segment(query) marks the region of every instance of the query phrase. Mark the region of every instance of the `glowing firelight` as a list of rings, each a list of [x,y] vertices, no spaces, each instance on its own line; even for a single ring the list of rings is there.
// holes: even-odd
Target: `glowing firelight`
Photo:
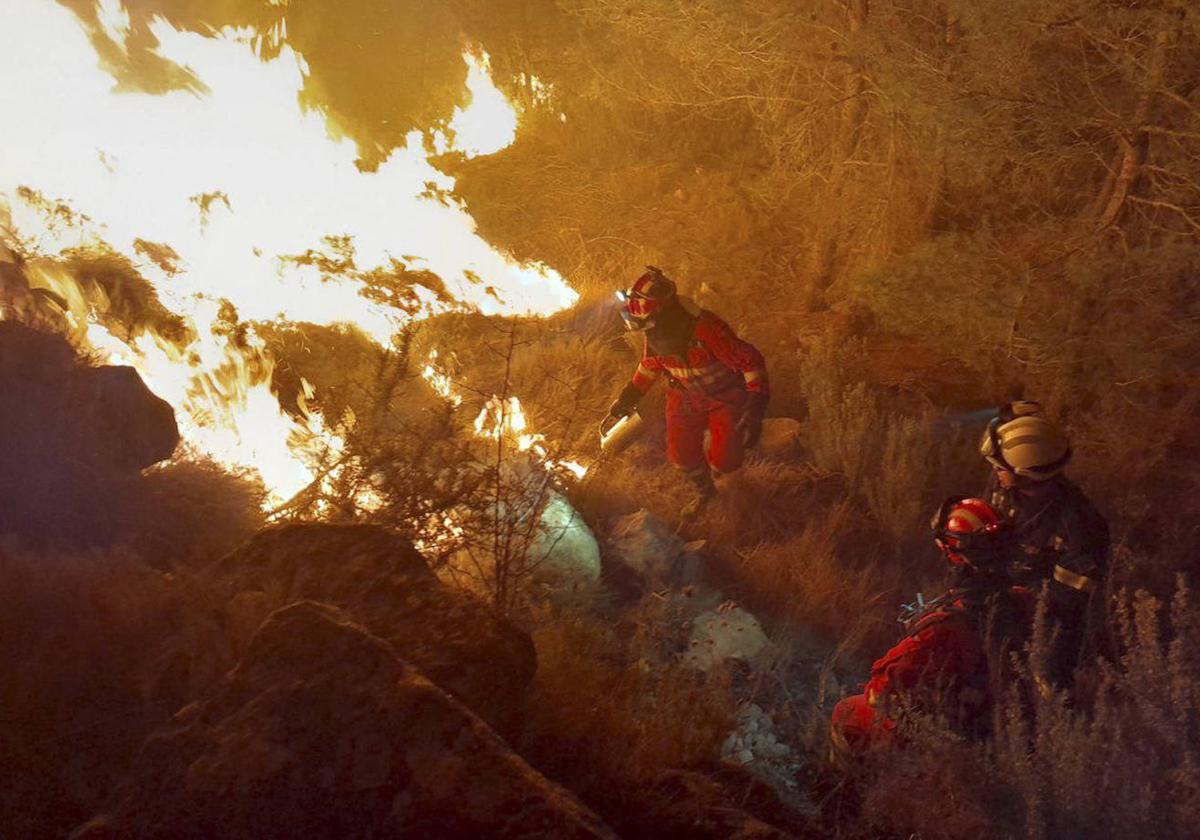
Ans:
[[[462,396],[455,391],[451,378],[437,367],[438,361],[438,353],[435,349],[430,354],[428,361],[423,369],[422,376],[436,393],[456,407],[460,406],[462,402]]]
[[[519,397],[511,396],[505,399],[494,395],[485,402],[473,424],[476,436],[493,440],[510,440],[515,444],[517,451],[529,454],[535,462],[548,470],[565,472],[577,479],[583,479],[589,468],[573,460],[551,458],[544,435],[527,432],[527,420]],[[455,388],[452,378],[438,367],[438,354],[433,350],[423,371],[423,377],[439,395],[456,406],[462,405],[462,397]]]
[[[177,31],[161,20],[150,25],[162,56],[193,73],[205,90],[175,90],[159,96],[115,88],[75,17],[63,6],[44,0],[5,0],[0,5],[0,29],[15,34],[0,52],[0,110],[7,116],[0,162],[0,204],[14,233],[33,243],[39,256],[28,264],[32,280],[68,301],[68,320],[87,348],[136,367],[153,390],[174,405],[185,439],[223,464],[256,467],[279,502],[313,481],[310,448],[341,444],[316,415],[296,418],[281,410],[269,387],[272,363],[254,329],[238,347],[216,329],[221,300],[231,303],[242,322],[350,323],[386,346],[403,314],[363,297],[357,280],[322,276],[316,267],[280,259],[316,247],[326,235],[351,236],[359,268],[386,265],[393,256],[439,275],[454,299],[488,314],[547,314],[572,304],[577,296],[554,272],[539,265],[518,265],[481,240],[463,206],[422,198],[429,185],[448,191],[454,180],[432,167],[416,132],[373,173],[359,171],[352,142],[332,138],[321,114],[302,111],[297,99],[306,73],[303,59],[285,45],[273,60],[260,61],[249,46],[250,34],[226,30],[211,38]],[[106,302],[88,299],[54,260],[70,248],[101,243],[127,257],[153,285],[164,306],[183,317],[194,337],[185,348],[148,331],[123,341],[104,328]],[[517,115],[488,78],[486,57],[466,56],[471,104],[451,120],[454,147],[469,155],[494,153],[513,141]],[[53,227],[17,194],[24,185],[87,216],[83,224]],[[120,0],[104,0],[99,7],[101,26],[119,44],[128,36],[129,16]],[[138,250],[136,242],[166,244],[179,258],[170,270]],[[434,311],[432,293],[423,301]]]

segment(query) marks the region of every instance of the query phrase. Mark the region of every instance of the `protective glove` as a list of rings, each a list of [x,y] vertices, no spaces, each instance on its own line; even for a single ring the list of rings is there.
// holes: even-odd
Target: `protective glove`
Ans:
[[[744,448],[751,449],[757,445],[761,437],[763,420],[767,404],[767,396],[760,392],[749,392],[747,401],[737,425],[737,432],[742,435]]]
[[[608,414],[602,422],[600,428],[600,432],[603,437],[615,422],[629,415],[635,410],[643,395],[641,391],[630,382],[624,388],[618,397],[611,405]]]

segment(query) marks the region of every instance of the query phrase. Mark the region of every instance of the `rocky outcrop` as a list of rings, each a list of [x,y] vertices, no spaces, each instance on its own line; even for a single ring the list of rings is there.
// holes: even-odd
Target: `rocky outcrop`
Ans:
[[[180,440],[173,408],[166,402],[152,393],[134,368],[126,366],[103,366],[85,369],[78,387],[77,396],[89,429],[86,439],[94,463],[106,469],[120,473],[136,472],[171,457]]]
[[[151,392],[134,369],[126,366],[88,366],[80,363],[70,345],[61,337],[37,331],[14,322],[0,321],[0,386],[6,396],[0,409],[0,435],[20,445],[17,452],[26,458],[25,468],[31,471],[51,461],[71,461],[98,473],[134,473],[171,456],[180,440],[172,407]]]
[[[393,647],[333,607],[303,601],[274,612],[255,634],[238,666],[204,699],[187,707],[144,744],[131,776],[102,815],[76,831],[75,838],[262,838],[273,837],[602,838],[615,836],[574,797],[535,772],[477,717],[398,657]]]
[[[526,694],[537,667],[531,638],[478,599],[441,583],[411,544],[379,527],[295,524],[266,529],[209,569],[206,576],[223,614],[224,660],[208,664],[209,678],[224,671],[243,655],[259,625],[275,610],[297,601],[312,600],[337,606],[376,636],[392,644],[397,654],[506,735],[513,733],[521,718]],[[216,649],[210,642],[202,647]]]
[[[136,480],[140,470],[171,456],[179,440],[173,409],[150,391],[131,367],[90,367],[81,362],[65,339],[9,321],[0,321],[0,462],[0,532],[12,532],[32,541],[104,542],[112,526],[114,489]]]

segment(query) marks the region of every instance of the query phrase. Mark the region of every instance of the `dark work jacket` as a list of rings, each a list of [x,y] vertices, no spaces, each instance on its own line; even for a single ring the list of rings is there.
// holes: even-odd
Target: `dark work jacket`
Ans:
[[[993,473],[988,482],[984,498],[1012,524],[1016,552],[1011,573],[1015,582],[1037,592],[1046,585],[1049,616],[1058,624],[1061,640],[1053,658],[1060,683],[1076,663],[1092,612],[1088,604],[1098,604],[1107,577],[1110,547],[1108,523],[1076,484],[1062,476],[1049,480],[1040,495],[1031,496],[1002,488]]]

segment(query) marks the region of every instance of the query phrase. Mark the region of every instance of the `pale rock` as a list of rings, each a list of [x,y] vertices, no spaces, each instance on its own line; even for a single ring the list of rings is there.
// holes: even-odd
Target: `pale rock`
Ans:
[[[593,582],[599,580],[601,567],[599,547],[594,535],[582,517],[564,496],[558,493],[552,493],[542,513],[539,532],[531,548],[531,557],[535,559],[534,576],[552,582]]]
[[[515,552],[523,551],[523,556],[514,556],[508,560],[521,568],[520,578],[527,569],[532,582],[553,593],[572,590],[599,581],[601,567],[599,546],[588,525],[565,497],[550,490],[530,540],[516,539]],[[489,530],[497,527],[492,516],[479,517],[463,512],[460,520],[470,523],[469,531],[474,535],[470,548],[461,549],[449,557],[438,573],[446,581],[485,597],[489,596],[496,576],[496,558],[491,552]],[[524,522],[500,523],[501,532],[521,533],[526,527]],[[536,500],[531,499],[528,507],[536,507]]]
[[[768,639],[754,615],[739,607],[727,604],[702,614],[694,621],[688,651],[682,660],[690,666],[707,671],[731,659],[750,660],[767,645]]]

